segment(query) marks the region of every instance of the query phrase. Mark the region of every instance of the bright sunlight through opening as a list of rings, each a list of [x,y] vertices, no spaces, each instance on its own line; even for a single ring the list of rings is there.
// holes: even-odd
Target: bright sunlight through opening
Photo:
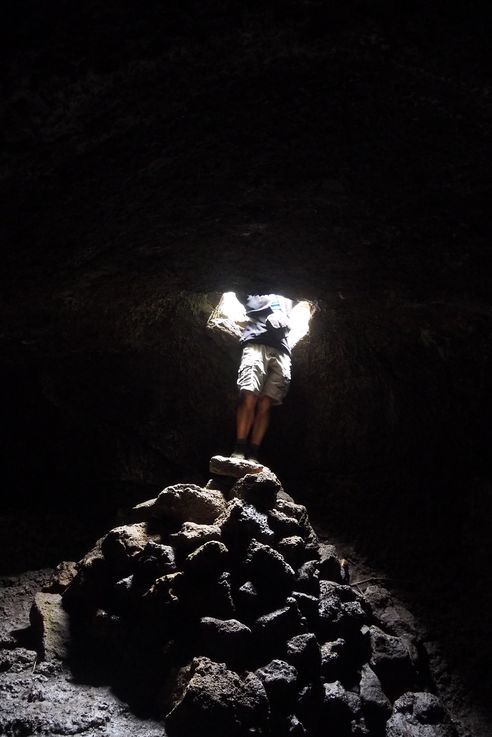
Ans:
[[[217,329],[237,337],[241,336],[243,327],[248,320],[244,307],[237,298],[234,292],[227,292],[222,295],[221,300],[210,316],[207,326],[212,329]],[[303,299],[295,305],[290,315],[290,331],[287,339],[291,349],[308,334],[310,320],[316,309],[313,303]]]

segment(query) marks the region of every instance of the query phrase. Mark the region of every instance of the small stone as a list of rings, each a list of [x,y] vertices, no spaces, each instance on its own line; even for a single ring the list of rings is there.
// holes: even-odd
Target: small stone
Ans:
[[[170,541],[179,553],[183,555],[187,555],[191,552],[205,543],[211,541],[220,541],[221,537],[221,533],[220,528],[216,525],[199,524],[194,522],[184,522],[179,532],[169,535]]]
[[[177,484],[165,488],[157,497],[154,507],[155,516],[171,521],[178,525],[184,522],[192,522],[205,525],[210,525],[225,511],[226,503],[221,491],[207,490],[193,484]]]
[[[172,737],[195,737],[197,733],[217,737],[230,737],[236,734],[242,734],[247,730],[260,730],[265,726],[269,715],[269,705],[264,686],[255,674],[249,672],[242,678],[223,664],[214,662],[204,657],[194,658],[191,664],[177,676],[181,686],[174,698],[174,703],[166,717],[166,732]]]
[[[67,659],[70,639],[70,626],[69,617],[62,605],[62,599],[61,594],[37,592],[30,613],[30,621],[33,634],[37,643],[37,649],[46,660],[58,659],[62,660]]]
[[[238,480],[231,490],[231,497],[236,497],[243,500],[247,503],[252,504],[259,509],[265,510],[270,509],[275,505],[278,493],[282,488],[279,480],[271,471],[265,469],[259,473],[249,474]]]
[[[54,593],[62,593],[71,583],[74,579],[77,573],[77,564],[73,561],[63,561],[56,566],[56,567],[50,587],[50,591]]]

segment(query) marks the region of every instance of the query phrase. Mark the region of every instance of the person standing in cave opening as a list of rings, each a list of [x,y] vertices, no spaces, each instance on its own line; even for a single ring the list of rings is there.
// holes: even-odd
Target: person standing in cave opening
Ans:
[[[243,349],[238,374],[237,385],[240,393],[236,419],[236,441],[231,458],[258,460],[259,450],[269,424],[271,407],[281,404],[287,393],[291,378],[291,351],[288,340],[290,326],[289,317],[295,302],[280,295],[273,294],[263,295],[238,295],[238,299],[245,307],[247,319],[240,340]]]

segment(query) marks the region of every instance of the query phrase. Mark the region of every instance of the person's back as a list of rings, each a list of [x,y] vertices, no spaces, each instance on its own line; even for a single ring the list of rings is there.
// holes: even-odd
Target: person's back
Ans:
[[[281,295],[269,294],[265,295],[238,295],[238,299],[244,304],[248,320],[244,328],[240,341],[243,348],[237,383],[240,393],[240,402],[237,412],[236,442],[232,457],[257,459],[259,448],[268,426],[271,406],[281,404],[287,392],[291,376],[291,367],[290,348],[288,343],[289,323],[289,316],[294,304],[292,300]]]

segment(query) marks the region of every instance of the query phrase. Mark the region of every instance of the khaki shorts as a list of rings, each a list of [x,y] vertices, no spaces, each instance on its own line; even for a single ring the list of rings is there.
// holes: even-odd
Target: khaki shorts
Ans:
[[[247,344],[243,349],[241,362],[238,374],[237,386],[240,391],[246,390],[252,392],[256,395],[267,395],[272,399],[275,406],[281,404],[288,390],[291,378],[291,360],[289,355],[269,346],[258,344]]]

